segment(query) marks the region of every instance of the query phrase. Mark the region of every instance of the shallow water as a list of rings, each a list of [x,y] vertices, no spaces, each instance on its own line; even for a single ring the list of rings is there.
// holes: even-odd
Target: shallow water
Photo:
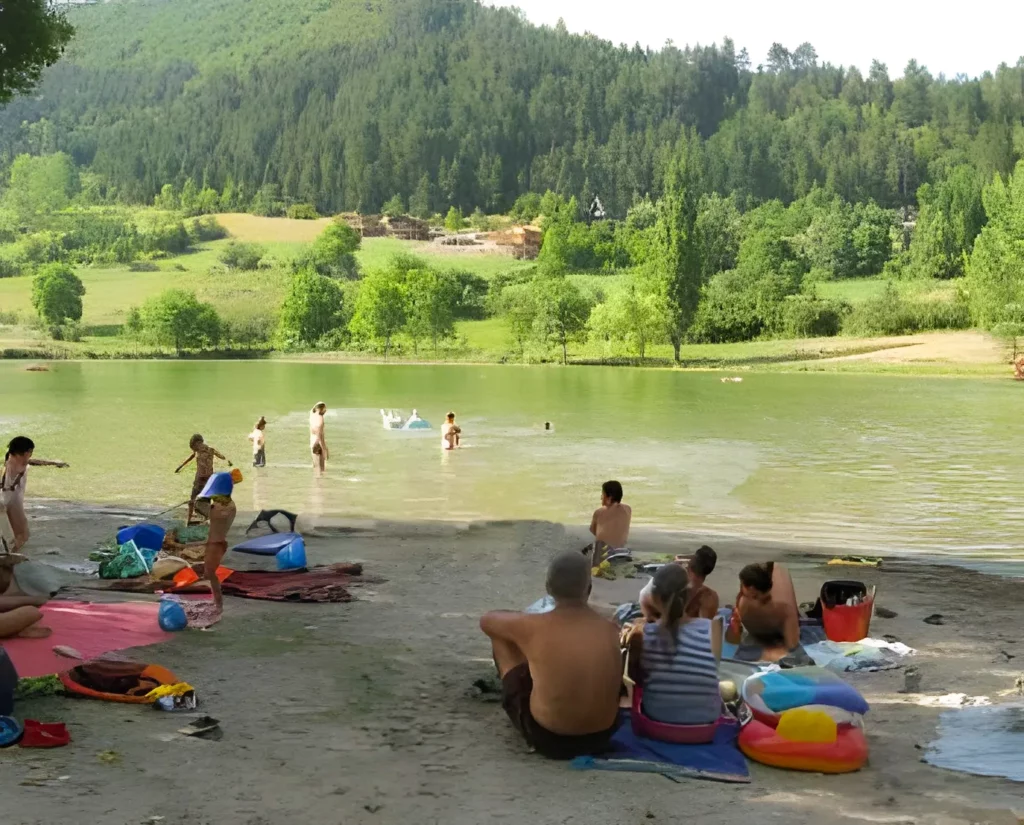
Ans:
[[[246,436],[259,415],[267,416],[267,469],[249,470],[235,497],[242,508],[274,507],[352,517],[471,519],[537,518],[587,523],[603,479],[622,480],[638,523],[866,551],[953,554],[983,560],[1024,559],[1024,509],[1021,505],[1022,386],[1010,381],[809,374],[748,374],[740,384],[723,384],[718,374],[606,368],[339,365],[271,362],[143,362],[57,363],[48,373],[26,372],[22,363],[0,363],[0,435],[30,434],[37,442],[37,455],[71,461],[72,470],[32,469],[29,496],[170,506],[187,497],[191,478],[171,472],[189,454],[188,437],[196,431],[245,469],[252,459]],[[384,406],[408,412],[413,406],[437,427],[450,407],[465,431],[464,449],[443,454],[437,433],[384,432],[378,410]],[[333,457],[326,478],[313,479],[308,454],[308,410],[318,399],[328,403],[328,441]]]

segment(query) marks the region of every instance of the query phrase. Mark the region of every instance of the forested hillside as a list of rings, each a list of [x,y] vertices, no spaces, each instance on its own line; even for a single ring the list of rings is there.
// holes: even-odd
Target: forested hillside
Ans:
[[[67,57],[48,72],[37,95],[17,99],[0,113],[0,166],[19,154],[63,151],[96,174],[107,195],[131,202],[150,202],[167,182],[181,188],[187,179],[231,195],[224,207],[246,208],[259,189],[267,185],[283,198],[313,203],[322,211],[375,210],[397,194],[413,213],[506,209],[525,191],[601,197],[611,216],[621,217],[639,196],[661,196],[665,170],[681,138],[691,129],[703,142],[706,190],[735,195],[742,209],[774,198],[790,203],[821,185],[850,202],[869,201],[891,208],[914,205],[921,184],[943,182],[952,168],[966,164],[981,182],[1009,172],[1024,150],[1024,62],[974,80],[935,78],[913,61],[906,68],[874,65],[868,74],[827,64],[810,45],[749,57],[728,41],[718,46],[648,51],[531,25],[514,11],[484,7],[468,0],[304,0],[285,4],[261,0],[116,0],[70,13],[79,32]]]

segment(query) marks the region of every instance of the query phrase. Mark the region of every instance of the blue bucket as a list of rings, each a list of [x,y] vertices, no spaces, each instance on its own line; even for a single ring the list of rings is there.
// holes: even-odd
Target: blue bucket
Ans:
[[[278,570],[292,570],[305,568],[307,565],[304,541],[301,536],[297,536],[293,540],[276,554],[276,565]]]

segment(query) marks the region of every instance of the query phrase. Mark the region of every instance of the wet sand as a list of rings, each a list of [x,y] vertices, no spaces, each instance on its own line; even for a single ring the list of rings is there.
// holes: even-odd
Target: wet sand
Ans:
[[[327,605],[278,604],[227,598],[225,619],[210,633],[187,631],[133,656],[165,665],[198,688],[202,711],[220,720],[224,738],[209,742],[174,734],[189,718],[138,707],[58,698],[19,702],[18,716],[69,723],[72,746],[52,751],[10,749],[0,753],[3,823],[124,823],[277,825],[297,822],[393,825],[498,823],[668,823],[698,817],[718,823],[1018,823],[1013,807],[1024,808],[1021,784],[957,774],[922,764],[920,747],[931,741],[940,710],[914,705],[917,696],[902,694],[904,671],[848,676],[873,706],[867,720],[872,762],[858,774],[834,777],[780,771],[755,765],[749,787],[669,779],[645,774],[577,772],[530,754],[513,734],[498,705],[474,697],[473,680],[492,674],[488,646],[477,625],[479,614],[494,607],[523,607],[542,595],[544,569],[551,554],[585,544],[585,528],[530,522],[480,524],[321,523],[306,543],[310,562],[359,561],[386,582],[356,588],[357,602]],[[857,578],[879,586],[878,604],[898,613],[895,619],[873,619],[872,635],[892,634],[919,651],[914,659],[925,695],[962,692],[1003,701],[1024,669],[1020,599],[1023,584],[956,568],[890,560],[881,570],[824,567],[824,558],[782,548],[715,538],[720,564],[710,580],[726,603],[735,595],[736,573],[746,562],[774,557],[790,564],[800,600],[810,601],[825,578]],[[122,514],[35,509],[30,550],[39,560],[77,561],[125,520]],[[636,530],[630,544],[642,555],[693,551],[704,538]],[[593,602],[606,607],[634,597],[642,580],[596,581]],[[944,614],[942,627],[922,622],[932,613]]]

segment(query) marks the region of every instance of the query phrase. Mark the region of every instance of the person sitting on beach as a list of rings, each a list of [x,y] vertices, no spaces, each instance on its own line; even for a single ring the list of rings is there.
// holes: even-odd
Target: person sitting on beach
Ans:
[[[726,635],[726,640],[736,645],[744,641],[744,630],[753,642],[762,646],[762,659],[766,661],[778,661],[799,645],[799,611],[792,579],[785,567],[774,562],[770,562],[747,565],[739,572],[740,589]]]
[[[459,447],[461,439],[461,429],[455,422],[455,412],[448,412],[445,421],[441,426],[442,444],[442,448],[446,450],[451,450]]]
[[[326,462],[329,458],[329,450],[326,444],[325,435],[325,415],[328,408],[324,402],[319,402],[310,410],[310,447],[315,469],[322,475],[325,471]]]
[[[253,467],[265,467],[265,433],[266,421],[265,417],[261,416],[255,425],[253,431],[249,434],[248,439],[252,442],[253,456]]]
[[[718,613],[720,600],[717,592],[705,585],[705,579],[714,571],[717,561],[717,555],[713,549],[706,545],[700,547],[689,559],[686,567],[689,583],[689,599],[684,610],[684,617],[714,619]],[[648,621],[658,621],[660,615],[652,597],[654,581],[653,577],[641,591],[639,601],[641,612]]]
[[[51,634],[52,630],[39,624],[44,617],[39,607],[48,600],[43,597],[35,597],[26,595],[18,588],[13,576],[13,567],[21,561],[23,557],[11,554],[0,555],[0,639],[17,637],[28,638],[45,638]]]
[[[700,725],[712,723],[720,716],[722,705],[719,688],[718,663],[721,657],[723,632],[721,619],[691,618],[686,615],[686,609],[693,600],[687,572],[680,564],[667,564],[658,570],[653,580],[651,600],[660,619],[636,624],[629,637],[629,677],[643,689],[641,708],[645,716],[660,722],[685,725]]]
[[[30,534],[25,505],[25,496],[28,468],[32,466],[46,466],[66,469],[69,465],[65,462],[34,458],[35,443],[29,438],[24,436],[17,436],[9,442],[0,479],[0,517],[7,520],[13,533],[13,542],[8,542],[5,538],[0,545],[0,553],[7,551],[11,553],[17,552],[27,543]]]
[[[552,759],[567,759],[604,751],[616,727],[622,674],[621,652],[616,628],[587,605],[592,583],[587,559],[575,551],[558,555],[550,564],[547,574],[547,591],[556,604],[550,612],[536,614],[502,611],[487,613],[480,621],[481,629],[491,639],[494,660],[503,684],[503,706],[514,727],[537,752]]]
[[[233,467],[232,462],[210,445],[206,444],[202,435],[197,433],[191,437],[189,444],[192,454],[176,468],[175,473],[178,473],[194,459],[196,463],[196,470],[188,506],[186,524],[191,524],[196,510],[197,499],[214,471],[214,459],[218,458],[227,462],[229,467]]]
[[[622,503],[623,491],[622,485],[617,481],[611,480],[602,484],[601,505],[593,514],[590,529],[596,540],[584,552],[591,555],[591,564],[594,568],[610,556],[620,552],[629,556],[628,541],[631,518],[631,507]]]

